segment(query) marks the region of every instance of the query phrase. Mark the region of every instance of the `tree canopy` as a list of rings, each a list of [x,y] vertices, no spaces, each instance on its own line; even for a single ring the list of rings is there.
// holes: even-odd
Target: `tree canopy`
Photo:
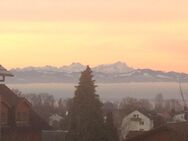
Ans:
[[[99,99],[99,97],[96,93],[95,87],[96,88],[95,82],[93,78],[92,72],[89,66],[87,66],[86,70],[81,73],[81,77],[80,77],[78,86],[76,86],[76,90],[75,93],[70,110],[70,140],[75,141],[102,141],[104,137],[104,129],[103,125],[104,127],[103,121],[104,123],[102,109],[102,104]]]

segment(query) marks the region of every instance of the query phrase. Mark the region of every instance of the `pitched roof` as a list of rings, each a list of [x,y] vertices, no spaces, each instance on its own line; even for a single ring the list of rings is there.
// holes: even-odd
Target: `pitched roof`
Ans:
[[[0,84],[0,97],[6,100],[11,106],[11,107],[15,107],[20,101],[23,101],[23,98],[19,97],[5,85],[4,84]],[[32,108],[30,104],[28,104],[29,107],[31,112],[30,117],[31,115],[30,120],[32,128],[38,129],[42,129],[44,130],[49,129],[51,128],[46,121],[42,119]]]
[[[135,109],[137,110],[132,110],[127,112],[125,116],[125,117],[132,113],[137,111],[138,112],[151,119],[152,119],[153,115],[153,113],[151,112],[139,109]]]
[[[31,122],[32,126],[34,129],[45,130],[52,129],[51,125],[50,127],[49,125],[46,121],[39,116],[32,108],[31,111],[31,115],[30,119],[31,117]]]
[[[11,106],[15,106],[18,102],[19,101],[19,97],[5,85],[4,84],[0,84],[0,96],[6,99]]]
[[[12,76],[14,75],[10,72],[6,70],[8,69],[5,69],[1,64],[0,66],[0,75],[5,76]]]
[[[188,133],[187,135],[188,129],[188,122],[182,122],[180,123],[169,123],[159,127],[151,130],[147,132],[144,132],[144,133],[134,137],[128,139],[125,141],[142,141],[146,139],[148,137],[154,136],[159,133],[163,132],[168,131],[172,132],[175,138],[179,138],[177,139],[180,141],[188,140]]]

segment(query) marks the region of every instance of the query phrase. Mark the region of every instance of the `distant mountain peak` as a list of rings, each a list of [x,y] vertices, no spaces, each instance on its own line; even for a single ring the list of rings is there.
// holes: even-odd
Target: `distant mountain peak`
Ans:
[[[100,65],[94,68],[92,69],[97,72],[108,73],[124,73],[129,72],[134,70],[133,68],[129,67],[126,63],[118,61],[119,62],[116,62],[112,64],[106,64]]]
[[[75,72],[80,72],[84,70],[85,68],[85,66],[80,63],[76,62],[73,63],[69,65],[66,65],[61,67],[62,71],[70,73]]]
[[[82,64],[78,62],[74,62],[69,65],[82,65]]]

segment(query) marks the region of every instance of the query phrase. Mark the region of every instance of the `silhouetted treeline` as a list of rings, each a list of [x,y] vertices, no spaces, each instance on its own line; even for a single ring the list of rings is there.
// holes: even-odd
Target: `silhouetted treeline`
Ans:
[[[109,101],[102,103],[102,109],[103,117],[107,117],[108,116],[110,112],[113,119],[114,126],[120,129],[122,120],[127,114],[135,110],[138,110],[151,114],[154,121],[154,126],[158,126],[165,123],[168,119],[170,117],[164,117],[167,115],[172,115],[179,112],[183,111],[183,107],[182,102],[176,99],[164,99],[162,94],[157,94],[154,100],[144,99],[139,99],[131,97],[126,97],[120,101],[118,102],[109,102]],[[62,116],[62,120],[58,123],[58,127],[54,126],[56,129],[69,130],[70,126],[70,116],[69,116],[73,99],[68,99],[56,98],[51,94],[46,93],[38,94],[23,94],[18,90],[15,89],[13,90],[17,95],[26,97],[28,100],[32,105],[34,110],[44,119],[48,122],[49,122],[49,117],[55,114]],[[109,125],[105,125],[105,127],[107,126],[111,126]]]

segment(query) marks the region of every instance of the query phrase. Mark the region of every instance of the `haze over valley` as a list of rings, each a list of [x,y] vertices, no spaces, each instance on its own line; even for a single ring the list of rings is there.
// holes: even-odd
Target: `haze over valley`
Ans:
[[[162,93],[165,99],[173,98],[180,99],[180,95],[178,81],[181,80],[183,88],[184,93],[188,95],[188,74],[184,73],[180,73],[172,71],[171,72],[157,71],[150,69],[138,69],[130,67],[125,63],[121,62],[115,62],[117,63],[99,65],[92,68],[94,77],[98,86],[97,88],[97,92],[103,100],[120,100],[125,97],[129,96],[139,98],[148,98],[152,100],[157,94]],[[59,67],[50,66],[38,67],[34,67],[18,68],[9,70],[16,76],[13,78],[9,78],[7,81],[8,85],[12,88],[21,90],[24,93],[48,93],[52,94],[57,98],[61,97],[64,98],[71,98],[73,95],[77,84],[80,76],[80,72],[84,70],[86,66],[79,63],[72,63],[71,65]]]

